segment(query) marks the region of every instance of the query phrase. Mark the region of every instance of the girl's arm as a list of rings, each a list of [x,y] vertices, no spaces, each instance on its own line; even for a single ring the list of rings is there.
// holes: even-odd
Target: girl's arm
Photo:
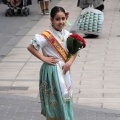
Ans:
[[[62,67],[63,71],[63,72],[65,75],[67,71],[69,71],[71,66],[75,59],[77,55],[77,53],[76,53],[73,55],[72,56],[69,60],[70,61],[67,61],[65,65]]]
[[[46,63],[54,65],[54,64],[58,62],[57,58],[55,57],[47,57],[43,55],[37,50],[35,48],[33,45],[30,45],[27,47],[28,51],[29,51],[36,57]]]

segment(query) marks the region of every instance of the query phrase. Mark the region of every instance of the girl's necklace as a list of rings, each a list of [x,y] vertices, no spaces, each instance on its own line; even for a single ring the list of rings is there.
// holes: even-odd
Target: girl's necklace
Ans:
[[[62,40],[60,41],[64,42],[64,36],[62,39],[58,34],[57,36]]]
[[[55,35],[56,36],[63,42],[64,42],[64,36],[63,38],[64,34],[64,31],[60,33],[61,35],[59,35],[60,34],[55,31],[57,30],[54,30],[54,29],[50,27],[50,31],[51,29],[52,31]],[[62,33],[63,35],[62,37]]]

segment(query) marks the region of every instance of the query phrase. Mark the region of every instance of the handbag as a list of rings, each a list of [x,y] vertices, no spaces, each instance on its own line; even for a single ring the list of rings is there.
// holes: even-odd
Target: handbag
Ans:
[[[90,6],[89,7],[82,10],[80,16],[79,16],[75,25],[75,26],[77,30],[78,31],[85,34],[92,34],[99,35],[102,31],[102,27],[104,19],[104,15],[102,11],[101,13],[101,11],[94,8],[93,6],[94,5]]]

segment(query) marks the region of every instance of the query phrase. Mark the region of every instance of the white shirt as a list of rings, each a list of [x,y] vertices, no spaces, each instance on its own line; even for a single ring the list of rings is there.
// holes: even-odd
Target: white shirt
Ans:
[[[31,40],[31,44],[34,45],[34,46],[38,51],[41,47],[44,56],[53,56],[57,58],[58,58],[59,61],[63,61],[61,57],[59,55],[52,47],[48,42],[45,37],[39,34],[35,34],[35,38]],[[66,51],[67,52],[68,51],[66,45],[66,41],[68,37],[70,34],[68,31],[63,29],[61,32],[55,30],[54,28],[50,27],[49,31],[52,33],[52,34],[58,41]]]

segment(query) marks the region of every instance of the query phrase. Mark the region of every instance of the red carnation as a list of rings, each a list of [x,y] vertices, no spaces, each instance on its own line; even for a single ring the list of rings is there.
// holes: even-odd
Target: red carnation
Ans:
[[[83,43],[83,47],[86,47],[86,42],[82,37],[77,34],[71,34],[70,37],[75,38]]]

